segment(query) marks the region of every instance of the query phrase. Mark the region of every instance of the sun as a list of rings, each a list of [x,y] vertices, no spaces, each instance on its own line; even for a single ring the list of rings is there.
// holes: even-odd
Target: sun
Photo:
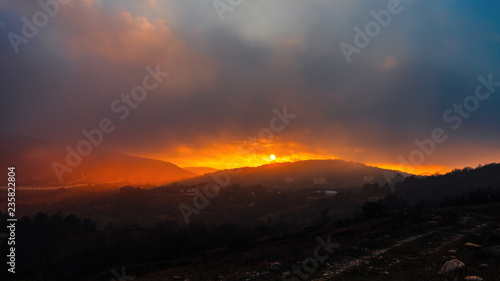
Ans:
[[[273,160],[275,160],[276,156],[275,158],[275,155],[270,155],[270,159]]]

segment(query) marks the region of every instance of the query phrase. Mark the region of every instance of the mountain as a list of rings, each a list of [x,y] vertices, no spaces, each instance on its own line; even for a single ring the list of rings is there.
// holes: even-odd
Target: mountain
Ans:
[[[213,173],[218,171],[219,170],[214,168],[208,167],[182,167],[182,169],[189,171],[198,175],[203,175],[209,173]]]
[[[408,177],[405,173],[369,166],[359,163],[340,160],[306,160],[296,162],[276,163],[264,165],[257,167],[247,167],[239,169],[227,170],[220,171],[193,178],[179,182],[179,184],[194,185],[209,182],[216,182],[220,185],[223,183],[244,185],[244,186],[261,184],[268,187],[281,188],[325,187],[332,188],[358,186],[368,183],[378,182],[383,185],[386,181],[385,174],[390,173],[392,175],[398,173]]]
[[[183,169],[172,163],[163,161],[131,156],[111,151],[100,151],[102,152],[91,155],[81,166],[80,172],[92,182],[104,183],[109,182],[129,182],[141,184],[165,184],[189,178],[195,177],[196,174]]]
[[[62,185],[79,182],[102,183],[123,183],[127,182],[138,184],[165,184],[197,176],[196,174],[181,168],[172,163],[127,155],[99,147],[94,147],[91,153],[86,156],[81,156],[81,162],[73,167],[67,163],[68,152],[65,148],[68,144],[44,140],[18,135],[9,134],[9,137],[1,137],[0,142],[1,167],[16,166],[16,183],[23,185]],[[63,182],[60,182],[54,168],[55,164],[62,171],[67,170],[60,173]],[[7,173],[0,173],[0,182],[6,182]]]

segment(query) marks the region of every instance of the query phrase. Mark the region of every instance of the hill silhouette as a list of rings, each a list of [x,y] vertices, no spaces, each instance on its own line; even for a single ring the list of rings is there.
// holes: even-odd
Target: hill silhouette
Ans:
[[[182,169],[189,171],[198,175],[203,175],[207,173],[213,173],[218,171],[219,170],[214,168],[208,167],[182,167]]]
[[[481,189],[485,190],[489,188],[500,188],[500,164],[493,163],[487,165],[478,167],[474,169],[472,168],[456,169],[451,172],[444,175],[437,175],[424,177],[420,176],[412,176],[405,178],[404,182],[397,183],[395,186],[396,192],[403,198],[409,200],[422,200],[422,199],[434,201],[442,200],[444,198],[453,198],[461,194],[475,190]]]
[[[66,144],[18,135],[7,134],[11,136],[0,139],[0,163],[3,167],[16,166],[17,177],[16,181],[21,185],[62,185],[76,182],[89,183],[116,183],[127,182],[139,184],[166,184],[196,176],[196,174],[183,169],[172,163],[140,157],[131,156],[99,147],[93,149],[90,155],[82,157],[81,163],[75,167],[70,167],[72,171],[62,174],[62,183],[58,178],[53,167],[54,161],[66,166],[65,160],[67,155],[65,148]],[[0,180],[6,182],[6,174],[0,174]]]
[[[307,160],[303,161],[279,163],[274,163],[260,166],[220,171],[186,180],[180,182],[180,184],[193,185],[209,182],[222,182],[229,181],[229,184],[239,184],[245,186],[258,184],[269,187],[278,188],[303,188],[316,186],[320,187],[337,188],[342,187],[361,186],[367,183],[372,183],[377,182],[382,183],[386,182],[385,174],[389,172],[393,174],[397,173],[407,176],[409,175],[398,171],[389,170],[370,166],[360,163],[341,160]]]

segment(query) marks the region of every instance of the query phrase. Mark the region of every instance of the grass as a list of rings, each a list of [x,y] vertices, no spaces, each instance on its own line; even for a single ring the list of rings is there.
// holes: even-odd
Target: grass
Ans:
[[[483,248],[500,244],[498,237],[491,237],[492,230],[500,228],[500,220],[499,203],[464,207],[443,208],[424,211],[402,211],[381,218],[344,222],[339,226],[335,223],[329,223],[255,241],[255,245],[246,251],[236,252],[223,248],[202,253],[187,259],[154,264],[140,264],[127,266],[127,274],[137,276],[136,281],[172,280],[175,275],[192,281],[227,280],[282,280],[282,273],[291,270],[293,265],[299,265],[306,258],[311,256],[318,244],[316,237],[332,236],[332,241],[342,244],[326,262],[321,264],[308,280],[388,280],[425,281],[444,280],[437,273],[443,264],[451,259],[448,250],[457,250],[456,257],[465,263],[466,269],[457,280],[461,280],[468,275],[477,275],[488,281],[500,280],[500,259],[485,252]],[[352,260],[362,261],[358,265],[338,274],[334,274],[338,267]],[[110,274],[106,272],[92,280],[110,280]],[[472,248],[464,246],[467,241],[484,246],[482,248]],[[480,264],[488,264],[489,268],[480,268]],[[278,266],[270,266],[274,262],[280,262]],[[104,275],[108,279],[99,279]]]

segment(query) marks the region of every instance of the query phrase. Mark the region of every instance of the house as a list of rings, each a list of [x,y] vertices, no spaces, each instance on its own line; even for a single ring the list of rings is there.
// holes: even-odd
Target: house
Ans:
[[[329,190],[317,190],[319,191],[314,191],[314,193],[319,193],[329,197],[334,196],[339,193],[337,191]]]

